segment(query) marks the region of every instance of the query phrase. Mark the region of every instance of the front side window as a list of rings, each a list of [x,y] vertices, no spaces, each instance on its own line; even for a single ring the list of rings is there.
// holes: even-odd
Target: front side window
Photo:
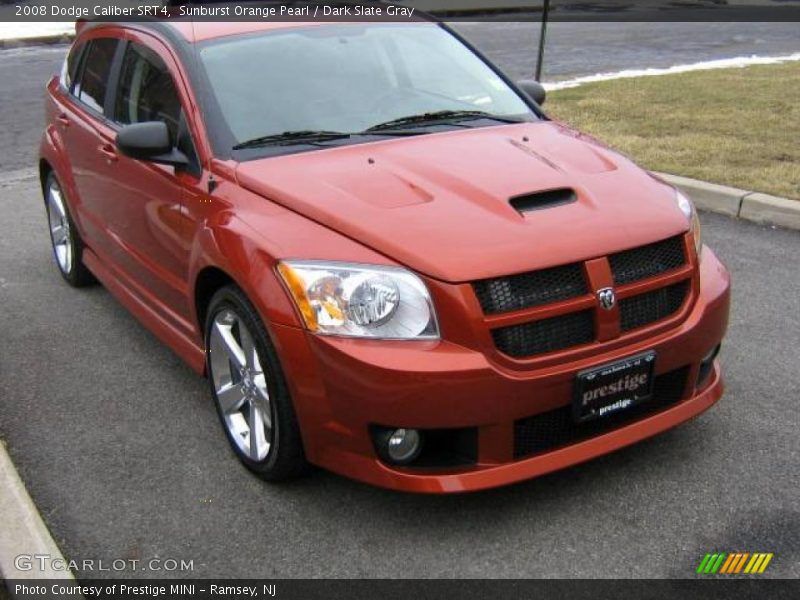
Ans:
[[[434,24],[353,24],[291,29],[210,42],[200,49],[201,60],[221,115],[230,132],[232,145],[259,136],[268,136],[290,131],[360,132],[393,119],[441,111],[480,111],[491,115],[532,120],[537,118],[525,102],[484,62],[449,32]]]
[[[162,121],[167,124],[172,140],[178,139],[181,110],[180,100],[171,75],[164,61],[152,50],[137,43],[131,43],[126,50],[120,74],[119,88],[116,99],[113,118],[117,122],[124,125],[152,121]]]
[[[67,90],[71,90],[71,89],[85,44],[83,43],[78,43],[71,48],[63,64],[60,76],[60,84]]]
[[[110,38],[101,38],[91,41],[88,51],[80,81],[76,86],[74,92],[78,99],[89,107],[102,114],[104,105],[112,63],[117,48],[118,40]]]

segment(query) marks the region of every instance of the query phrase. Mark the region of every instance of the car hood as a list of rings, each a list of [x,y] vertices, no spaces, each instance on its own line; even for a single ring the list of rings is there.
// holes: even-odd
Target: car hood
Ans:
[[[575,262],[664,239],[688,229],[686,219],[676,205],[672,189],[626,159],[592,139],[553,121],[466,129],[327,149],[239,163],[236,168],[238,184],[347,236],[423,274],[446,281],[461,282]],[[508,202],[513,197],[560,188],[573,189],[578,200],[521,214]]]

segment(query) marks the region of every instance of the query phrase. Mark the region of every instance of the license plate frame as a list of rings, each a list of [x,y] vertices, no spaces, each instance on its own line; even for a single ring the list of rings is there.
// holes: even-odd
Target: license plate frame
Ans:
[[[650,400],[653,395],[655,374],[656,353],[653,349],[645,352],[578,372],[574,379],[573,419],[579,423],[600,419],[622,412]]]

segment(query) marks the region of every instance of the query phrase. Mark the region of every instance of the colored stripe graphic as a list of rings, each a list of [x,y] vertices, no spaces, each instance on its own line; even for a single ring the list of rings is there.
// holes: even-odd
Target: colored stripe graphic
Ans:
[[[764,572],[765,571],[767,566],[771,560],[773,556],[773,553],[767,553],[765,557],[758,572],[759,574]]]
[[[739,555],[737,554],[731,553],[726,560],[722,566],[719,572],[722,574],[730,573],[730,569],[733,564],[735,564],[736,560]]]
[[[751,573],[757,562],[760,562],[761,555],[762,554],[758,553],[753,554],[751,559],[748,563],[744,570],[744,573],[747,574]]]
[[[730,553],[729,558],[719,573],[730,574],[735,573],[735,570],[741,559],[743,553]]]
[[[699,574],[760,574],[764,572],[775,554],[772,553],[710,553],[706,553],[695,571]]]
[[[716,573],[726,556],[726,553],[716,553],[712,554],[706,554],[697,569],[697,573],[710,574]]]
[[[749,553],[744,553],[739,560],[735,570],[734,572],[738,574],[742,569],[745,563],[749,556]]]
[[[726,553],[720,553],[710,572],[713,574],[716,573],[722,564],[726,556]]]
[[[706,566],[710,559],[711,555],[707,553],[702,560],[696,571],[698,574],[703,573]]]

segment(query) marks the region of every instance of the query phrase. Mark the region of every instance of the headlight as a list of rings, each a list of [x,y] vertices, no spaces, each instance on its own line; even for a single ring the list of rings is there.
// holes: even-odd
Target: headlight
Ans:
[[[426,286],[416,275],[402,268],[316,261],[283,261],[278,264],[278,270],[301,314],[308,329],[321,334],[389,339],[439,339],[439,331],[433,304]]]
[[[692,232],[695,244],[696,252],[698,259],[700,258],[702,249],[701,227],[696,208],[689,198],[680,191],[676,189],[676,200],[679,207],[686,217],[690,224],[690,231]]]

